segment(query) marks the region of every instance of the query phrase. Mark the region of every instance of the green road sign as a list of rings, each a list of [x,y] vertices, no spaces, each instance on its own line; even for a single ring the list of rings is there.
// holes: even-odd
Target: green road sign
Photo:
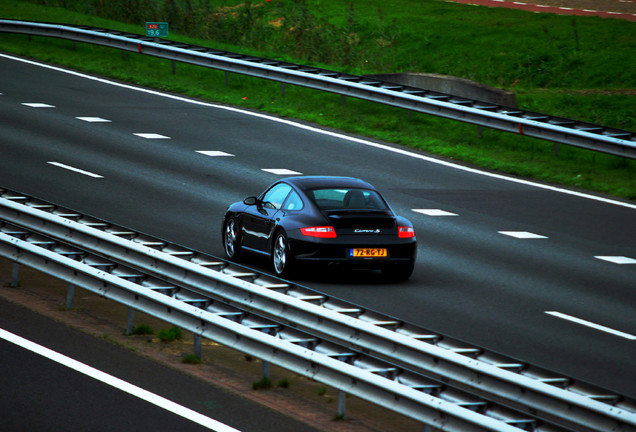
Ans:
[[[168,23],[164,22],[146,22],[145,26],[146,28],[146,37],[168,37],[168,31],[169,27]]]

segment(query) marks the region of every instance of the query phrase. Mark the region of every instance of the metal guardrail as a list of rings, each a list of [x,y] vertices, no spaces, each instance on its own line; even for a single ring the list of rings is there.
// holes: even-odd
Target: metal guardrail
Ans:
[[[501,419],[519,419],[506,409],[496,411],[501,418],[497,418],[473,411],[453,401],[448,401],[419,390],[417,386],[407,385],[391,378],[391,367],[368,358],[356,363],[349,361],[352,353],[345,348],[329,343],[320,343],[312,336],[241,312],[197,293],[187,290],[104,256],[86,251],[113,240],[120,245],[128,244],[131,251],[146,254],[151,258],[165,259],[185,251],[161,252],[149,246],[157,243],[150,238],[139,238],[134,233],[117,229],[117,234],[97,232],[89,247],[78,248],[58,241],[48,228],[55,224],[71,238],[79,224],[86,235],[101,223],[95,220],[78,223],[72,220],[80,215],[62,210],[63,216],[52,214],[40,221],[45,225],[33,230],[20,225],[26,219],[19,216],[20,208],[1,198],[3,209],[14,216],[3,213],[2,220],[22,219],[14,223],[0,223],[0,256],[37,269],[105,297],[146,313],[229,347],[283,367],[296,373],[337,388],[443,430],[468,432],[485,431],[516,432],[520,431]],[[213,271],[216,286],[231,285],[248,287],[250,283],[219,271]],[[204,269],[208,266],[218,266],[224,263],[207,260],[198,264]],[[419,379],[420,386],[427,389],[435,384]],[[137,241],[118,238],[135,235]],[[32,216],[41,210],[26,211]],[[418,377],[411,377],[411,382],[418,383]]]
[[[169,244],[14,192],[0,189],[0,222],[0,251],[0,255],[37,268],[43,267],[42,260],[58,265],[51,273],[74,283],[229,346],[256,356],[445,430],[507,430],[491,423],[484,429],[472,429],[455,418],[451,425],[442,420],[450,415],[445,410],[431,411],[429,402],[454,405],[474,414],[514,426],[514,430],[549,431],[636,431],[636,401],[429,332],[290,283],[278,280],[178,246]],[[232,319],[250,328],[268,332],[280,344],[290,343],[304,347],[303,359],[297,359],[283,347],[263,347],[253,340],[246,346],[236,341],[242,336],[217,338],[219,322],[208,323],[207,313]],[[357,369],[341,368],[338,376],[330,369],[327,377],[322,376],[315,358],[327,355]],[[380,390],[357,376],[362,371],[384,377],[391,385]],[[426,395],[427,402],[414,402],[410,390]],[[184,305],[197,305],[189,315],[182,311]],[[114,289],[110,286],[122,278],[129,282]],[[32,251],[36,244],[47,246],[52,250]],[[208,331],[208,325],[215,325],[215,331]]]
[[[235,53],[130,33],[87,26],[53,24],[11,20],[0,20],[0,32],[19,33],[38,36],[56,37],[74,41],[95,44],[172,60],[311,88],[353,97],[491,128],[634,159],[636,158],[636,133],[530,111],[483,102],[418,88],[307,66]]]

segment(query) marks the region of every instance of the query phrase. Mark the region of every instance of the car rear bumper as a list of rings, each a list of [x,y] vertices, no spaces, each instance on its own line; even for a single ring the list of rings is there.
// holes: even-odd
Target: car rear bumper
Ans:
[[[411,241],[398,244],[384,244],[380,243],[368,244],[361,243],[351,244],[330,244],[309,242],[294,240],[290,240],[290,250],[295,260],[308,263],[332,263],[357,268],[379,268],[398,263],[402,263],[406,264],[415,262],[417,251],[417,245],[415,241]],[[387,257],[352,257],[350,251],[355,248],[368,248],[370,247],[387,249]]]

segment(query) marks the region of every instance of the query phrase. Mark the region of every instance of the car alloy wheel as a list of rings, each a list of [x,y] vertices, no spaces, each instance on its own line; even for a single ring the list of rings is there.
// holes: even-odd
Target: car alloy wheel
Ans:
[[[285,233],[281,231],[276,235],[272,250],[272,259],[274,270],[278,276],[288,275],[289,269],[290,259],[288,242],[287,237]]]
[[[236,220],[233,218],[231,218],[226,221],[225,225],[224,234],[224,239],[225,253],[229,259],[234,259],[238,257],[240,249],[239,241],[238,236],[238,228]]]

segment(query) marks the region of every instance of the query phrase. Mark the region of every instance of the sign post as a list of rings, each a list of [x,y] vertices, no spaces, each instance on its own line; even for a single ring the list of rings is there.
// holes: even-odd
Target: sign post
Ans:
[[[166,37],[168,36],[169,28],[169,24],[165,22],[146,22],[145,24],[146,32],[146,36],[155,38]]]

